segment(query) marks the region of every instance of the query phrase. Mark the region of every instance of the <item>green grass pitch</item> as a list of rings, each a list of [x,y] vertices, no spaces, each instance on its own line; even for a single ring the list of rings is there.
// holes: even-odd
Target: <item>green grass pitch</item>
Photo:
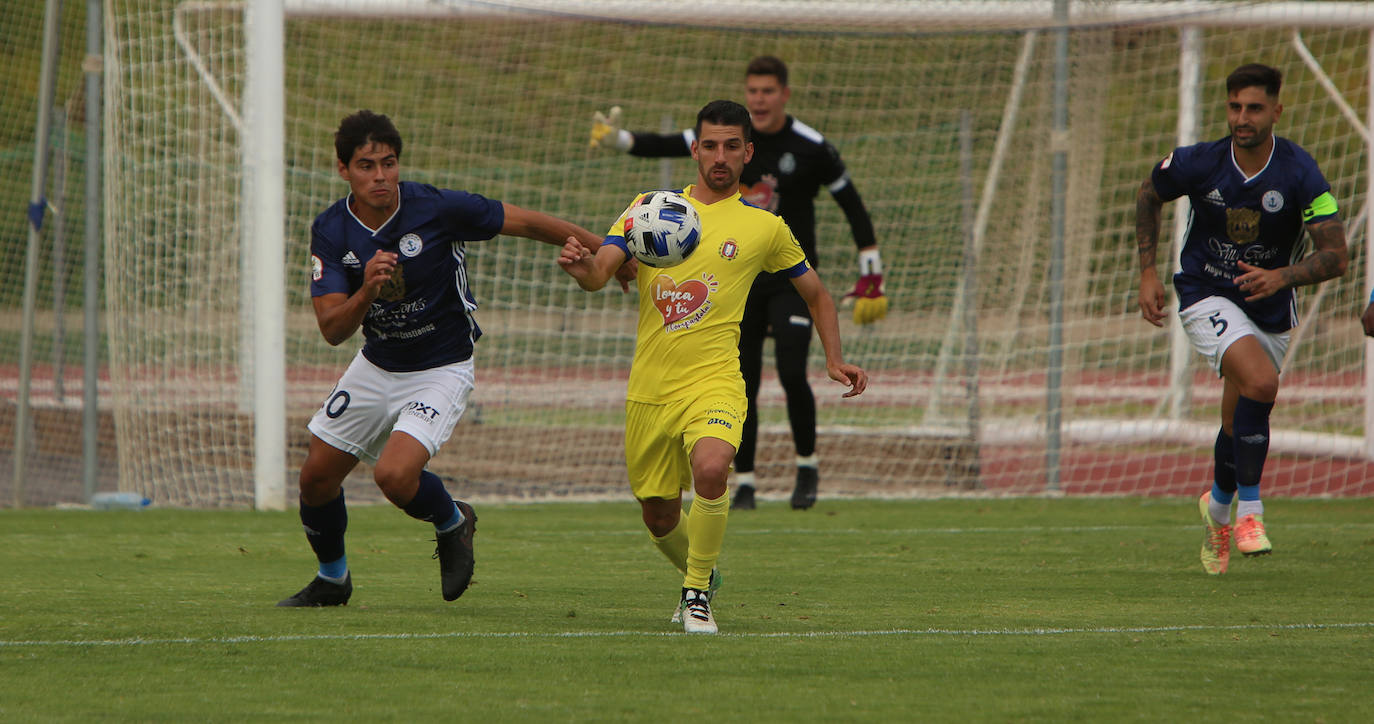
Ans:
[[[669,622],[680,578],[649,544],[633,502],[480,506],[474,587],[455,604],[442,602],[427,527],[386,506],[352,508],[348,552],[357,590],[349,607],[293,611],[272,605],[307,582],[315,565],[293,513],[181,511],[107,512],[28,510],[0,512],[0,720],[7,721],[922,721],[1374,721],[1370,655],[1374,647],[1374,500],[1270,500],[1266,517],[1277,552],[1261,560],[1234,557],[1227,576],[1208,578],[1196,560],[1202,535],[1193,501],[1176,499],[948,499],[924,501],[822,500],[815,510],[794,513],[780,500],[732,515],[722,565],[726,580],[715,605],[722,635],[690,638]]]

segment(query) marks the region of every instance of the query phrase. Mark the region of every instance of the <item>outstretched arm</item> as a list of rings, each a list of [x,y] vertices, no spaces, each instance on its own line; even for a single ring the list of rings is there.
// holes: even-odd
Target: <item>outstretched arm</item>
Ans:
[[[691,140],[685,133],[660,134],[644,132],[632,132],[623,128],[622,111],[621,106],[613,106],[607,114],[595,112],[589,138],[589,146],[593,148],[613,149],[641,157],[685,157],[691,155]]]
[[[1247,294],[1246,301],[1253,301],[1265,298],[1285,288],[1314,284],[1343,275],[1348,265],[1348,252],[1344,227],[1339,218],[1332,216],[1307,224],[1306,228],[1313,242],[1314,251],[1297,263],[1275,269],[1257,267],[1242,261],[1237,263],[1243,273],[1234,279],[1238,287]]]
[[[860,367],[843,362],[837,317],[833,300],[814,270],[809,270],[800,276],[792,278],[792,283],[806,302],[825,353],[827,373],[831,379],[845,384],[850,388],[842,397],[852,397],[862,393],[867,387],[867,375]]]
[[[569,236],[574,236],[592,251],[600,247],[601,237],[571,222],[540,212],[527,209],[503,202],[505,213],[505,220],[501,230],[503,234],[523,237],[561,247]]]
[[[593,252],[599,249],[602,243],[601,237],[571,222],[543,213],[526,209],[504,202],[505,220],[501,232],[505,234],[523,237],[562,247],[570,236],[578,240],[583,247]],[[628,282],[634,278],[635,265],[627,264],[620,268],[613,269],[612,274],[618,281],[622,290],[628,292]]]
[[[1162,327],[1165,316],[1165,291],[1156,271],[1156,258],[1163,201],[1156,192],[1151,179],[1147,178],[1141,185],[1137,195],[1136,212],[1136,228],[1138,261],[1140,266],[1140,276],[1138,304],[1144,319],[1157,327]]]

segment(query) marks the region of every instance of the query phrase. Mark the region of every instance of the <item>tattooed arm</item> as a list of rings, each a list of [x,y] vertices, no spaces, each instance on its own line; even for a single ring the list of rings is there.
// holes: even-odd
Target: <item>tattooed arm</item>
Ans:
[[[1155,326],[1162,327],[1164,318],[1165,291],[1156,270],[1156,258],[1163,201],[1156,192],[1151,181],[1148,177],[1141,185],[1137,195],[1136,215],[1137,254],[1140,267],[1140,282],[1138,302],[1143,318]]]
[[[1346,234],[1343,223],[1335,216],[1307,225],[1308,234],[1313,241],[1314,251],[1298,263],[1281,269],[1287,286],[1298,286],[1312,284],[1342,276],[1347,269],[1348,257]]]
[[[1247,293],[1246,301],[1253,301],[1265,298],[1285,288],[1314,284],[1343,275],[1348,265],[1348,255],[1346,237],[1343,223],[1337,217],[1333,216],[1307,225],[1307,230],[1313,242],[1314,251],[1297,263],[1271,270],[1254,266],[1242,261],[1237,264],[1243,273],[1234,279],[1239,289]]]

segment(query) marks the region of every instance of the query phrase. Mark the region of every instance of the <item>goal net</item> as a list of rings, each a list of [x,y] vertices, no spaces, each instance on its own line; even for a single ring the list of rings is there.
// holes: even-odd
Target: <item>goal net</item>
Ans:
[[[1354,251],[1364,245],[1367,213],[1371,9],[1359,3],[1072,3],[1064,80],[1067,132],[1054,132],[1058,35],[1049,2],[698,2],[663,10],[650,3],[421,0],[293,0],[286,5],[286,331],[289,491],[308,436],[304,428],[361,341],[330,348],[317,331],[308,293],[309,222],[348,189],[335,172],[332,135],[341,117],[364,107],[390,115],[404,136],[403,178],[479,193],[604,230],[636,190],[693,182],[691,159],[652,161],[587,148],[591,114],[619,104],[632,130],[680,130],[712,98],[742,99],[743,70],[756,54],[777,55],[791,66],[790,112],[837,145],[874,221],[892,310],[879,324],[858,328],[840,313],[846,358],[869,370],[870,391],[849,401],[825,377],[819,342],[811,346],[823,495],[1194,493],[1209,480],[1221,385],[1190,351],[1139,318],[1134,231],[1135,192],[1155,162],[1180,142],[1180,113],[1197,113],[1196,141],[1226,136],[1223,79],[1237,65],[1261,60],[1285,71],[1280,134],[1308,148],[1331,183]],[[256,140],[243,135],[244,9],[238,2],[112,0],[107,35],[107,316],[120,480],[162,503],[203,506],[252,504],[252,430],[244,307],[253,293],[240,240],[243,158]],[[469,244],[470,279],[480,302],[476,389],[464,420],[431,466],[466,497],[560,498],[624,496],[623,391],[633,349],[635,301],[617,290],[586,295],[556,268],[554,248],[520,238]],[[1265,484],[1269,495],[1369,495],[1371,475],[1365,444],[1364,340],[1358,318],[1367,298],[1362,254],[1355,251],[1346,277],[1299,293],[1302,316],[1284,372]],[[780,386],[767,368],[760,396],[759,487],[765,497],[791,490],[793,453]],[[821,277],[838,299],[856,276],[853,238],[837,204],[817,198]],[[1061,252],[1051,214],[1056,151],[1067,159]],[[350,492],[371,490],[364,466]],[[1196,78],[1195,104],[1179,91]]]

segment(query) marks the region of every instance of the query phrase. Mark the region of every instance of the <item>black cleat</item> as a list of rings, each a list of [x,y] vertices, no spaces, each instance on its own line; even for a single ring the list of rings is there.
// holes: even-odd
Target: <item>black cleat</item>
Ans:
[[[737,488],[736,493],[729,507],[733,510],[753,510],[756,508],[755,499],[755,487],[751,485],[744,485]]]
[[[817,499],[818,479],[818,470],[814,467],[797,467],[796,484],[790,500],[791,508],[795,510],[808,509],[814,505]]]
[[[346,605],[353,590],[350,571],[342,584],[331,582],[319,577],[312,580],[308,585],[292,596],[277,603],[277,607],[317,607]]]
[[[451,531],[436,535],[436,549],[433,557],[438,559],[440,564],[442,593],[445,601],[453,601],[460,597],[468,587],[472,578],[475,564],[473,542],[477,517],[472,506],[465,502],[454,501],[465,518],[463,523]]]

